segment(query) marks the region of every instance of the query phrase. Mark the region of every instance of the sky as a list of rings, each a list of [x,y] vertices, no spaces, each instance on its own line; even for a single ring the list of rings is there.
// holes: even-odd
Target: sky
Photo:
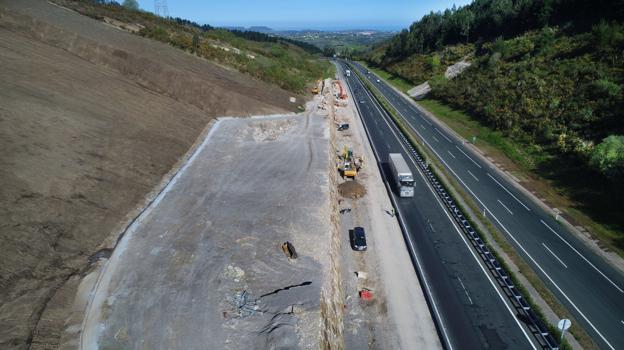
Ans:
[[[342,30],[351,29],[399,30],[407,27],[413,22],[431,11],[443,10],[450,7],[454,4],[459,7],[468,4],[471,0],[322,0],[166,0],[170,16],[188,19],[201,24],[208,24],[214,26],[267,26],[276,30],[297,29]],[[141,9],[154,12],[154,0],[138,0]]]

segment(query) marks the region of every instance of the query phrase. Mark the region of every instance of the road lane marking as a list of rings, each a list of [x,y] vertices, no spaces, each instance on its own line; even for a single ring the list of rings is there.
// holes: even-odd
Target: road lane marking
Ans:
[[[504,204],[503,203],[503,202],[497,199],[498,202],[512,215],[513,215],[513,212]]]
[[[423,137],[414,129],[419,136],[449,169],[464,185],[477,200],[483,205],[484,209],[488,211],[499,225],[509,236],[515,243],[553,285],[558,291],[599,336],[610,349],[615,350],[615,349],[611,344],[580,309],[572,301],[546,272],[511,233],[500,221],[481,201],[457,175]],[[444,212],[466,245],[468,244],[463,236],[445,208],[438,197],[434,195],[438,204],[442,207]],[[424,177],[424,176],[419,170],[419,173],[425,182],[430,191],[434,191]],[[529,339],[525,331],[516,320],[516,321],[527,339]],[[490,275],[486,273],[486,275],[491,284],[494,285],[490,278]],[[506,302],[504,302],[505,305],[510,312],[515,315],[508,306]],[[485,271],[479,260],[477,260],[482,270]],[[477,259],[472,250],[469,250],[475,259]],[[501,298],[502,298],[498,289],[494,288]],[[434,302],[434,309],[436,309],[436,313],[439,314]],[[530,344],[534,348],[533,342],[529,340]],[[395,131],[390,129],[397,138]],[[414,161],[410,156],[410,160],[414,163]],[[388,123],[384,117],[384,121],[388,124]],[[413,244],[410,239],[410,244],[413,245]],[[379,110],[379,107],[375,107]]]
[[[460,238],[468,249],[470,253],[505,306],[508,311],[513,317],[514,320],[533,349],[536,349],[535,345],[518,319],[515,312],[511,310],[507,300],[503,296],[492,278],[491,274],[487,272],[482,262],[471,248],[464,235],[446,209],[440,198],[436,194],[430,183],[426,179],[420,168],[415,163],[414,159],[410,155],[405,146],[395,131],[390,125],[380,108],[375,103],[376,108],[391,131],[395,136],[401,146],[408,155],[410,160],[423,180],[451,224]],[[446,328],[443,321],[442,325],[444,337],[449,345],[450,350],[452,350],[452,345],[446,332]],[[434,312],[438,315],[438,319],[442,319],[436,305],[435,300],[433,300]],[[407,235],[413,253],[415,250],[410,235]],[[429,295],[433,295],[425,278],[425,284]],[[431,148],[431,145],[416,131],[424,142]],[[403,224],[402,220],[398,220],[400,224],[407,233],[408,231]],[[420,270],[422,268],[418,260],[418,255],[415,256]],[[437,156],[446,164],[446,163],[434,149]],[[370,92],[366,91],[367,95],[372,99]],[[376,154],[374,143],[370,142]],[[391,194],[391,198],[394,202],[394,194]],[[478,197],[474,197],[483,204]],[[463,182],[459,177],[455,174],[459,180]],[[385,173],[381,175],[385,178]],[[471,190],[466,186],[469,191]],[[453,170],[449,167],[452,172]]]
[[[448,346],[449,350],[453,350],[453,347],[447,332],[447,328],[443,318],[438,308],[437,303],[426,276],[418,255],[416,254],[416,250],[411,236],[407,233],[408,242],[410,246],[411,250],[414,254],[418,270],[422,273],[426,290],[432,301],[434,312],[440,321],[443,335]],[[406,154],[409,154],[400,140],[383,116],[382,112],[375,103],[375,106],[384,121],[398,140],[401,147],[405,150]],[[400,217],[403,217],[401,208],[396,203],[393,192],[390,192],[390,198],[399,213]],[[377,152],[375,144],[369,138],[369,142],[373,151],[378,159],[380,159],[378,152]],[[410,232],[404,225],[403,220],[398,221],[404,232]],[[367,134],[367,138],[369,137],[368,128],[362,116],[360,116]],[[385,174],[381,170],[381,175],[388,184],[388,181]],[[362,88],[364,86],[360,81],[355,79]],[[367,96],[372,99],[369,92],[366,89]],[[347,84],[350,89],[350,84],[347,79]],[[360,115],[359,110],[356,104],[356,108]],[[413,159],[410,156],[409,158],[413,163]],[[423,175],[419,172],[421,176]]]
[[[436,137],[432,135],[432,137],[436,142],[440,142],[439,141]]]
[[[421,124],[419,124],[422,129],[425,130],[426,128]]]
[[[615,349],[609,342],[587,317],[574,303],[567,295],[541,266],[537,262],[519,242],[491,211],[487,210],[490,214],[495,220],[499,225],[509,236],[522,251],[537,267],[552,284],[559,292],[581,316],[599,336],[610,349],[615,350]]]
[[[452,143],[452,141],[445,135],[436,128],[434,128],[435,130],[436,131],[449,142]]]
[[[544,243],[542,243],[542,244],[546,250],[556,258],[566,269],[568,268],[566,264]]]
[[[479,179],[469,170],[466,171],[477,181],[479,181]]]
[[[462,150],[456,145],[454,146],[465,156],[474,163],[477,167],[482,168],[481,165],[480,165],[474,160],[469,156]]]
[[[540,219],[541,223],[544,225],[551,231],[560,239],[567,245],[584,260],[594,269],[608,281],[619,291],[624,294],[624,291],[601,271],[592,263],[586,258],[576,249],[552,228],[542,220]]]
[[[474,304],[469,294],[460,277],[458,276],[457,278],[459,282],[464,290],[465,293],[467,297],[470,302],[471,306],[472,305]]]
[[[448,153],[455,159],[456,158],[451,152],[447,150]]]
[[[531,211],[531,209],[529,208],[514,195],[505,187],[498,181],[488,173],[487,174],[488,176],[502,188],[519,203],[528,211]]]
[[[624,320],[621,320],[621,322],[624,326]]]

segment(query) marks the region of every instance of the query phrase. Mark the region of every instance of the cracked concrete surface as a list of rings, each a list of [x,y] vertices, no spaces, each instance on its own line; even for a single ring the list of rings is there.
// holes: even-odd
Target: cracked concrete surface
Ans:
[[[326,117],[309,112],[301,115],[240,119],[224,119],[217,122],[202,145],[150,208],[137,221],[117,247],[100,277],[86,316],[81,344],[83,349],[141,348],[160,349],[223,348],[227,349],[280,348],[317,348],[320,334],[320,297],[323,274],[327,271],[330,230],[328,169],[329,159],[329,134]],[[299,255],[298,259],[288,259],[280,249],[284,241],[293,242]]]

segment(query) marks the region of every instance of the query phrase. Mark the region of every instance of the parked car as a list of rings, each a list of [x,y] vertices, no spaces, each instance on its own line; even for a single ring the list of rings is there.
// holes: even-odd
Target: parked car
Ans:
[[[351,232],[351,241],[352,249],[359,251],[363,251],[367,250],[367,246],[364,228],[360,227],[355,227]]]
[[[349,124],[347,123],[342,123],[344,124],[340,124],[337,130],[339,131],[348,130],[349,128]]]

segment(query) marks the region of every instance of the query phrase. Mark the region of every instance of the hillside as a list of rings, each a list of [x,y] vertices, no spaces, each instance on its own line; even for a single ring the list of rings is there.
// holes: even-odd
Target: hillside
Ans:
[[[0,349],[57,349],[81,278],[102,258],[106,257],[127,221],[142,208],[148,195],[181,160],[210,122],[217,116],[243,116],[293,111],[302,100],[300,96],[231,69],[227,69],[163,43],[141,37],[54,5],[44,0],[0,1],[0,129],[0,247]],[[297,97],[297,103],[289,103],[290,97]]]
[[[319,50],[314,46],[292,40],[276,38],[260,32],[231,30],[214,28],[209,25],[200,25],[194,22],[179,18],[164,19],[147,12],[131,10],[114,3],[106,4],[90,0],[54,0],[55,3],[123,30],[166,43],[190,53],[217,63],[237,70],[295,93],[304,93],[307,86],[318,79],[331,73],[333,66],[327,62],[318,59]]]
[[[569,0],[547,1],[513,1],[478,0],[465,7],[427,15],[397,36],[377,47],[367,58],[370,63],[416,85],[428,80],[432,88],[430,95],[434,102],[463,112],[482,127],[487,128],[493,143],[522,169],[537,179],[544,180],[571,210],[572,221],[589,226],[607,247],[624,252],[624,220],[619,203],[624,193],[624,125],[620,122],[624,103],[624,3],[618,0],[591,2]],[[462,59],[471,60],[472,66],[455,79],[448,80],[443,77],[446,67]],[[579,219],[586,214],[591,220]]]

